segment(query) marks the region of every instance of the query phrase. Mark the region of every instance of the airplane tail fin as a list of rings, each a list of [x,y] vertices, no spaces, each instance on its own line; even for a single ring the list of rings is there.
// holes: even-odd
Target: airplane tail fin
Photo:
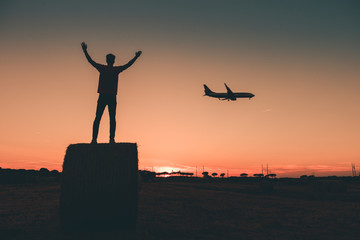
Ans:
[[[207,95],[213,92],[207,87],[208,86],[204,84],[203,87],[204,85],[204,89],[205,95]]]
[[[225,86],[228,92],[228,93],[232,93],[231,89],[228,87],[226,83],[224,83]]]

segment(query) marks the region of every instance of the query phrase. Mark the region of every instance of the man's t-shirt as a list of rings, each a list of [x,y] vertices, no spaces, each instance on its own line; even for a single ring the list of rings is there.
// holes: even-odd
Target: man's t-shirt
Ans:
[[[98,64],[94,67],[100,72],[98,88],[98,93],[103,94],[112,94],[116,95],[117,94],[118,84],[118,77],[119,73],[123,71],[125,67],[121,66],[115,67],[104,65]]]

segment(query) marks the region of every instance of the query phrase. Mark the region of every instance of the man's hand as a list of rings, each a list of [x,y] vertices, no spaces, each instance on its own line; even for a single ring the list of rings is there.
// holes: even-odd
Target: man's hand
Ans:
[[[125,70],[131,66],[137,59],[142,53],[142,51],[138,51],[135,53],[135,57],[131,59],[128,63],[122,66],[121,67],[121,71]]]
[[[142,51],[137,51],[135,55],[137,56],[135,57],[139,57],[142,53]]]
[[[85,42],[82,42],[81,44],[83,51],[87,51],[87,46]]]

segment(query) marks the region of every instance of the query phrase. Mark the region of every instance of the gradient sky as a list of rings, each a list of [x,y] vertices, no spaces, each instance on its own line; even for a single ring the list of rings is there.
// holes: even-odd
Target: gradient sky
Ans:
[[[220,173],[229,170],[230,175],[237,175],[242,172],[255,173],[261,171],[261,164],[268,164],[271,171],[282,176],[297,176],[301,174],[330,175],[350,175],[352,162],[360,165],[360,27],[360,4],[356,1],[208,1],[50,1],[0,0],[0,7],[0,143],[0,167],[36,169],[43,167],[61,170],[66,147],[71,143],[90,142],[97,98],[98,73],[85,59],[80,44],[84,40],[88,45],[88,51],[95,61],[105,64],[105,55],[110,52],[116,55],[116,65],[126,64],[139,49],[144,53],[131,68],[120,74],[118,96],[116,141],[121,142],[138,142],[140,169],[195,171],[195,166]],[[213,91],[225,91],[224,82],[234,91],[253,92],[256,96],[251,100],[243,99],[233,102],[221,101],[203,96],[203,83],[207,84]],[[107,142],[109,132],[108,113],[106,108],[100,127],[99,142]]]

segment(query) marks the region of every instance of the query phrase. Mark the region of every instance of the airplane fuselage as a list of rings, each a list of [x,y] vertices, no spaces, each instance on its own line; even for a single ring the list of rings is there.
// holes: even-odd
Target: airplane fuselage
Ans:
[[[207,96],[217,98],[220,100],[228,100],[236,101],[237,98],[248,98],[250,99],[255,96],[254,94],[246,92],[232,92],[230,88],[225,84],[227,91],[226,93],[218,93],[211,91],[204,83],[204,88],[205,96]]]
[[[229,97],[230,96],[226,93],[219,93],[213,92],[211,93],[207,93],[204,95],[211,97],[222,99],[228,99],[234,101],[238,98],[247,98],[252,99],[250,98],[254,97],[254,94],[246,92],[237,92],[233,93],[233,96]]]

